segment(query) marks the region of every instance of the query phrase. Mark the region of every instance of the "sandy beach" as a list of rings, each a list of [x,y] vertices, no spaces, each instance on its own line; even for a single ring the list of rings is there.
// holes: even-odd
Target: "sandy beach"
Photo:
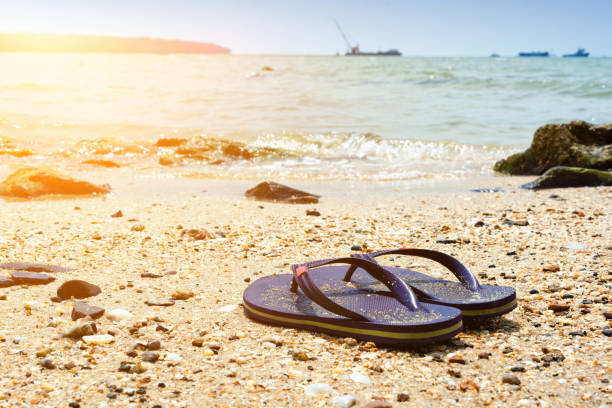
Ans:
[[[397,191],[363,197],[339,183],[316,205],[290,205],[247,200],[241,196],[247,183],[189,180],[191,187],[163,195],[141,183],[120,187],[107,197],[57,200],[3,201],[0,220],[0,263],[21,261],[54,264],[74,269],[69,272],[48,273],[58,280],[47,285],[0,288],[2,324],[0,334],[3,375],[0,381],[0,406],[89,407],[115,406],[238,407],[346,406],[355,398],[357,408],[384,399],[392,406],[534,406],[606,406],[612,403],[610,341],[602,330],[612,328],[603,313],[612,311],[609,303],[612,255],[611,239],[612,189],[608,187],[534,192],[520,190],[486,193],[430,193]],[[242,311],[241,294],[251,281],[266,275],[288,273],[291,263],[348,255],[356,244],[366,251],[407,246],[442,250],[458,258],[485,282],[516,287],[520,306],[508,315],[470,327],[450,342],[398,350],[304,331],[268,326],[249,320]],[[60,337],[75,324],[70,317],[74,301],[51,302],[59,285],[70,279],[81,279],[99,286],[103,293],[84,301],[110,311],[123,308],[134,316],[116,323],[103,316],[96,320],[98,334],[111,334],[111,343],[95,345]],[[384,260],[437,275],[437,267],[418,258]],[[177,291],[192,292],[170,306],[148,306],[144,301],[175,296]],[[503,185],[520,186],[522,178],[502,177]],[[183,232],[190,229],[206,230],[197,238]],[[565,312],[549,310],[552,304],[569,306]],[[317,209],[321,216],[306,216],[306,209]],[[438,244],[439,239],[455,239],[454,244]],[[515,226],[505,220],[528,222]],[[120,209],[123,217],[110,217]],[[159,339],[159,347],[146,345]]]

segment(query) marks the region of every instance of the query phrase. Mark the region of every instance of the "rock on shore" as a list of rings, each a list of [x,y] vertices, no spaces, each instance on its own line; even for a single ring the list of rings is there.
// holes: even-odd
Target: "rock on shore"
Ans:
[[[536,130],[531,146],[525,152],[515,154],[496,163],[494,167],[494,171],[516,175],[540,175],[549,169],[556,166],[567,166],[606,170],[612,168],[612,124],[598,126],[582,121],[575,121],[565,124],[549,124],[542,126]]]
[[[88,182],[75,179],[50,169],[40,168],[22,168],[12,174],[0,184],[0,195],[21,198],[30,198],[48,195],[87,195],[104,194],[110,192],[110,186],[106,185],[96,185]]]
[[[313,194],[302,191],[283,185],[273,182],[263,182],[246,191],[244,195],[248,198],[253,198],[259,200],[282,202],[294,204],[303,204],[318,203],[319,197],[318,195]]]
[[[537,190],[539,189],[558,188],[577,187],[600,186],[608,186],[612,185],[612,171],[605,171],[583,168],[557,166],[548,170],[541,176],[534,181],[523,185],[522,188]]]

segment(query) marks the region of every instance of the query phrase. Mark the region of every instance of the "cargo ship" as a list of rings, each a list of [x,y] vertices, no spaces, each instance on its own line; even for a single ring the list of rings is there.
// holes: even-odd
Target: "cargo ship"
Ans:
[[[396,49],[391,49],[386,51],[368,52],[361,51],[358,45],[353,46],[344,32],[338,22],[334,21],[340,33],[347,45],[347,51],[344,56],[399,56],[403,55]]]
[[[530,52],[519,52],[519,57],[549,57],[550,55],[548,51],[534,51]]]
[[[571,54],[564,54],[563,56],[564,58],[581,57],[585,58],[589,56],[590,54],[587,52],[586,52],[584,48],[579,48],[575,53]]]

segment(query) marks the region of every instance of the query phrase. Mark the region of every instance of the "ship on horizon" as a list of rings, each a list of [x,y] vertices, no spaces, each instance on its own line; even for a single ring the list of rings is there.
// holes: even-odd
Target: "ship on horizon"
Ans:
[[[353,46],[348,39],[346,35],[337,21],[334,21],[341,35],[345,41],[347,45],[347,51],[344,56],[402,56],[401,52],[396,49],[391,49],[386,51],[368,52],[361,51],[358,44]]]
[[[550,55],[548,51],[534,51],[530,52],[519,52],[519,57],[549,57]]]
[[[581,57],[585,58],[589,56],[590,54],[590,53],[585,51],[585,48],[579,48],[575,53],[569,54],[564,54],[563,56],[564,58]]]

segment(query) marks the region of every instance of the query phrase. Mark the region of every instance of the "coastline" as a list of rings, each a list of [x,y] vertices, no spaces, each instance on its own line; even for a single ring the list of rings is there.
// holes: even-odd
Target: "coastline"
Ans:
[[[461,187],[447,190],[430,190],[391,183],[285,183],[323,196],[318,205],[290,205],[246,200],[241,194],[257,182],[198,179],[170,179],[120,168],[111,179],[109,170],[70,174],[95,182],[109,182],[114,189],[110,196],[82,199],[3,201],[0,223],[0,263],[21,261],[49,263],[75,268],[72,272],[54,274],[58,281],[48,285],[0,289],[3,320],[0,348],[7,368],[2,383],[0,404],[52,406],[78,400],[82,406],[118,405],[207,406],[324,406],[343,394],[356,397],[359,406],[381,397],[398,407],[415,405],[510,406],[598,405],[609,403],[610,344],[601,329],[609,326],[602,313],[611,309],[603,298],[609,293],[611,252],[609,227],[612,223],[612,187],[534,191],[516,190],[523,178],[503,176],[491,178],[499,183],[474,187],[504,187],[506,191],[477,194]],[[349,254],[352,244],[372,250],[404,246],[434,248],[454,255],[489,283],[516,286],[520,307],[505,317],[468,329],[449,343],[396,350],[349,343],[320,334],[268,326],[248,320],[241,309],[241,295],[248,282],[269,274],[287,273],[289,264]],[[112,344],[93,346],[57,337],[71,327],[71,302],[54,303],[50,301],[61,281],[78,278],[100,285],[103,293],[85,301],[106,309],[123,308],[135,316],[117,324],[103,317],[97,320],[99,333],[112,333]],[[118,372],[121,361],[142,361],[140,350],[135,358],[125,355],[134,342],[156,340],[161,340],[160,362],[143,364],[143,374]],[[170,296],[176,290],[192,290],[196,296],[166,308],[143,304],[148,299]],[[214,238],[195,241],[181,235],[183,229],[207,229]],[[327,383],[334,391],[318,396],[307,396],[304,388],[313,383]],[[36,353],[46,349],[57,369],[41,369]],[[551,302],[569,304],[570,311],[556,314],[547,307]],[[521,385],[502,384],[502,376],[511,374],[520,379]],[[399,259],[395,262],[421,269],[423,261]],[[354,371],[367,375],[369,385],[350,378]],[[527,226],[503,225],[505,219],[529,221]],[[449,246],[435,242],[440,238],[462,238]],[[450,363],[452,353],[460,353],[466,364]],[[294,352],[305,352],[309,361],[292,359]],[[479,387],[462,390],[461,384],[469,379]],[[317,208],[321,217],[305,216],[306,210]],[[396,402],[400,393],[409,394],[410,402]],[[547,265],[559,265],[559,272],[542,271]],[[158,279],[142,278],[144,272],[161,274]],[[142,321],[144,326],[131,334],[130,328]],[[132,231],[134,224],[142,224],[143,231]],[[129,395],[129,391],[144,389],[144,393]],[[122,218],[109,217],[120,209]]]

